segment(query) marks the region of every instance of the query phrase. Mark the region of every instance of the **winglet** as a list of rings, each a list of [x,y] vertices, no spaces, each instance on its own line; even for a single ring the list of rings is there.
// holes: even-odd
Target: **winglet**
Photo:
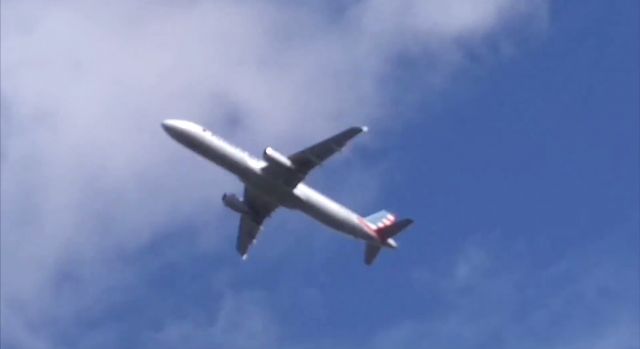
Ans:
[[[361,126],[360,128],[362,132],[368,132],[368,127],[366,126]]]

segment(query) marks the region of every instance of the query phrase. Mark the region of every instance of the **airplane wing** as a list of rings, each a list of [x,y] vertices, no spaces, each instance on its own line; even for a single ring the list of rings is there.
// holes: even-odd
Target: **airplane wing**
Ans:
[[[318,143],[291,155],[275,164],[270,163],[262,169],[264,173],[276,179],[286,185],[293,188],[306,177],[311,170],[322,163],[345,146],[352,138],[361,133],[367,131],[367,127],[351,127],[337,134]],[[282,162],[289,162],[285,166]],[[270,149],[266,148],[264,154]]]
[[[345,146],[350,140],[359,134],[367,131],[367,127],[351,127],[335,135],[305,149],[291,155],[289,159],[292,163],[297,173],[303,178],[313,169],[318,165],[322,163]]]
[[[252,213],[250,214],[242,214],[240,221],[237,238],[236,249],[243,258],[246,258],[250,246],[254,243],[263,223],[265,219],[269,217],[278,206],[263,198],[249,188],[245,187],[243,202],[251,209]]]

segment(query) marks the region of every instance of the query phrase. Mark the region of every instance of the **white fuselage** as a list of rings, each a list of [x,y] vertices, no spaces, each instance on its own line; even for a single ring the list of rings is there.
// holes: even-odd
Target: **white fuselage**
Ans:
[[[163,123],[163,127],[172,138],[197,153],[234,174],[247,186],[267,200],[277,205],[301,211],[333,229],[374,244],[384,245],[367,225],[362,217],[354,212],[301,182],[292,188],[279,181],[279,178],[267,174],[262,170],[267,166],[267,162],[252,156],[248,153],[232,145],[203,127],[191,122],[180,120],[171,120]]]

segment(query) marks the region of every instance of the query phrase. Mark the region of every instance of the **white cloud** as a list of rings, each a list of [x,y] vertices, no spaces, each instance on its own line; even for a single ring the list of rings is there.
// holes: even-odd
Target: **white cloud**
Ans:
[[[633,249],[625,247],[638,241],[636,215],[626,224],[606,230],[606,233],[589,235],[600,239],[574,241],[572,247],[564,253],[547,260],[540,260],[540,249],[516,242],[521,239],[517,235],[498,232],[481,233],[471,237],[462,245],[453,263],[439,270],[415,270],[415,287],[430,295],[436,295],[441,302],[446,302],[445,310],[434,309],[422,318],[408,318],[377,334],[370,346],[376,348],[434,347],[439,348],[470,348],[477,347],[534,349],[539,348],[638,348],[640,341],[638,328],[640,324],[637,273],[639,258]]]
[[[2,305],[3,341],[26,347],[50,347],[49,334],[37,328],[55,310],[78,308],[78,304],[59,302],[57,285],[67,273],[86,280],[76,296],[88,303],[99,298],[100,290],[122,280],[103,277],[121,266],[117,257],[143,247],[181,219],[199,219],[204,227],[212,224],[220,213],[217,201],[222,191],[240,186],[229,176],[189,156],[162,133],[158,123],[166,117],[181,117],[202,122],[218,133],[255,151],[268,143],[292,149],[348,125],[384,121],[384,87],[378,84],[389,58],[405,50],[426,48],[425,59],[440,61],[437,71],[454,69],[450,60],[520,18],[532,18],[546,12],[545,2],[492,1],[361,1],[337,15],[279,2],[194,1],[183,3],[160,2],[40,1],[3,1],[1,16],[2,179]],[[232,232],[224,237],[226,247]],[[72,316],[66,325],[74,326]]]
[[[182,321],[178,320],[167,324],[157,332],[149,336],[148,342],[144,347],[155,348],[173,348],[177,347],[194,348],[204,348],[219,347],[245,349],[272,347],[277,347],[279,329],[275,325],[275,321],[259,293],[243,293],[227,293],[220,302],[220,309],[213,321],[200,324],[195,324],[189,319]]]

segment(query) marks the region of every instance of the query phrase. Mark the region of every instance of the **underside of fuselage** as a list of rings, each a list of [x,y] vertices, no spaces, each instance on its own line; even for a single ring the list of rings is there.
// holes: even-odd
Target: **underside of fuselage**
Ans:
[[[271,178],[264,174],[259,172],[253,174],[247,178],[241,178],[245,184],[261,194],[266,199],[271,201],[279,206],[300,211],[310,216],[324,224],[336,230],[358,238],[364,239],[369,241],[372,237],[362,225],[358,221],[359,215],[334,201],[303,183],[299,183],[293,189],[275,179]]]
[[[253,243],[263,222],[278,207],[284,207],[302,212],[334,230],[338,231],[367,242],[366,264],[370,264],[375,258],[380,247],[396,248],[396,244],[391,237],[408,225],[410,220],[404,220],[404,225],[392,232],[393,228],[387,220],[386,233],[381,230],[383,222],[371,221],[371,216],[365,219],[351,210],[301,182],[309,171],[338,150],[351,138],[367,129],[363,127],[352,127],[311,147],[287,157],[269,147],[265,149],[262,160],[251,156],[246,152],[228,143],[197,124],[181,120],[168,120],[163,123],[166,132],[177,141],[212,162],[234,174],[245,184],[244,198],[240,199],[234,194],[223,194],[223,201],[228,207],[241,214],[241,221],[236,249],[245,257],[249,246]]]
[[[279,178],[263,171],[267,164],[232,146],[220,139],[205,136],[195,141],[190,141],[188,147],[237,176],[243,183],[257,192],[265,199],[279,206],[301,211],[333,229],[370,242],[376,240],[358,220],[359,215],[303,183],[299,183],[293,187],[289,186]]]

